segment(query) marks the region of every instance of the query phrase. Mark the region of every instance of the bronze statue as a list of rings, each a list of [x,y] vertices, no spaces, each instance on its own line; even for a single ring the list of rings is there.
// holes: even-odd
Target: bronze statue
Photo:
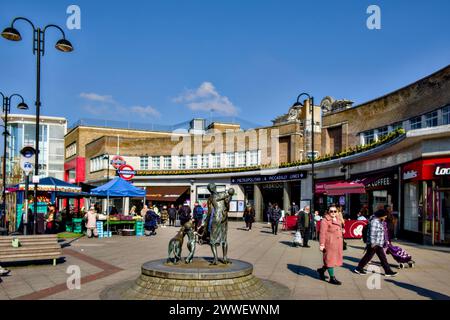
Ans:
[[[196,245],[196,235],[193,224],[191,220],[189,220],[183,225],[175,236],[170,240],[168,248],[168,256],[167,263],[172,262],[177,265],[181,258],[181,254],[185,235],[189,236],[188,237],[188,241],[187,246],[189,251],[189,255],[185,260],[186,263],[191,263],[193,259],[195,251]],[[173,261],[171,257],[173,253]]]
[[[202,236],[209,231],[210,239],[210,244],[213,255],[213,260],[212,265],[216,265],[218,262],[217,246],[222,244],[223,256],[223,263],[226,264],[232,263],[228,260],[227,255],[228,244],[227,242],[228,220],[229,203],[234,193],[234,189],[232,188],[225,192],[217,192],[215,183],[208,184],[208,189],[211,194],[208,200],[208,213],[206,218],[201,227],[203,229],[201,235]]]

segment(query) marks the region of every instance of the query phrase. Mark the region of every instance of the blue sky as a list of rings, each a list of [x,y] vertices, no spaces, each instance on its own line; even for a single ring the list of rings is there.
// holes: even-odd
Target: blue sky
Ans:
[[[326,95],[353,100],[358,104],[395,90],[450,64],[450,0],[414,1],[399,0],[305,1],[273,0],[107,1],[44,1],[18,0],[0,2],[0,28],[7,27],[15,16],[26,16],[41,27],[51,22],[62,26],[76,50],[68,55],[52,48],[60,36],[54,29],[47,32],[46,53],[42,60],[42,114],[67,117],[70,123],[82,118],[91,118],[172,124],[198,117],[210,117],[210,108],[215,108],[213,116],[232,115],[264,125],[288,110],[300,92],[306,91],[313,95],[318,103]],[[7,93],[20,92],[32,108],[28,113],[34,113],[35,85],[35,58],[32,54],[31,29],[24,22],[16,25],[24,40],[16,43],[0,39],[0,91]],[[367,7],[375,3],[381,7],[381,30],[370,30],[366,27]],[[75,4],[81,8],[81,30],[66,30],[67,6]]]

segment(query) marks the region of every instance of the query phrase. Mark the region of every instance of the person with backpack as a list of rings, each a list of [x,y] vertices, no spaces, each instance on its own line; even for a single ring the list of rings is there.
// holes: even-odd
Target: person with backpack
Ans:
[[[385,272],[385,276],[390,277],[394,276],[398,273],[392,270],[387,260],[384,248],[387,246],[388,242],[384,222],[387,216],[387,213],[381,205],[370,219],[367,227],[363,228],[363,240],[366,244],[366,250],[364,255],[355,269],[354,272],[361,275],[366,275],[367,273],[364,268],[373,258],[375,254],[377,255]]]
[[[195,230],[199,230],[198,229],[202,223],[203,219],[203,209],[199,204],[198,202],[195,202],[193,211],[194,221]]]

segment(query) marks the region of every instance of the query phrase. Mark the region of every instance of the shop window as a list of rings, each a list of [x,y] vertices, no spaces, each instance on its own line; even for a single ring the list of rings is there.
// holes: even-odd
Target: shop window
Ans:
[[[436,110],[425,115],[425,119],[426,127],[434,127],[438,125],[438,113]]]
[[[374,130],[370,130],[363,133],[364,145],[370,144],[370,143],[374,142],[375,138],[374,135]]]
[[[418,232],[419,230],[419,185],[416,183],[406,183],[404,189],[405,187],[404,202],[404,229],[409,231]]]
[[[411,130],[419,129],[422,128],[422,120],[421,116],[418,116],[410,119],[410,124]]]
[[[442,109],[443,124],[446,125],[450,124],[450,105],[447,106]]]
[[[148,160],[148,156],[141,156],[140,159],[140,169],[143,170],[148,170],[149,161]]]

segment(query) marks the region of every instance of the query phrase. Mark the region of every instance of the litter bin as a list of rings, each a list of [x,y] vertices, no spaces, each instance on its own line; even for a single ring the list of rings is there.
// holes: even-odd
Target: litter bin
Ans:
[[[74,218],[72,219],[73,231],[75,233],[82,233],[82,223],[83,219],[81,218]]]

